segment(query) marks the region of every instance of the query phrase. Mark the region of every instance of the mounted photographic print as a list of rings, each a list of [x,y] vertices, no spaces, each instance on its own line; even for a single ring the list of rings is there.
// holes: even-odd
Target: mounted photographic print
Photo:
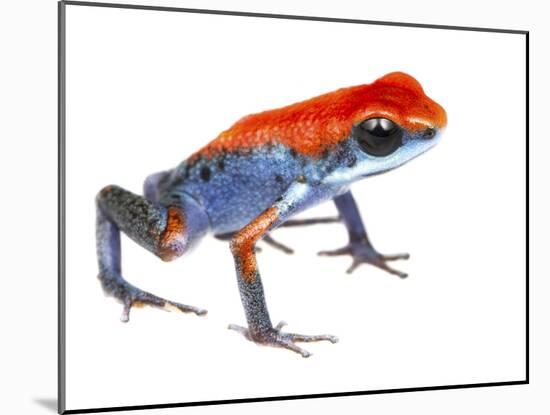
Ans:
[[[527,32],[343,19],[92,3],[59,2],[60,138],[60,413],[70,413],[423,390],[527,383],[527,121]]]

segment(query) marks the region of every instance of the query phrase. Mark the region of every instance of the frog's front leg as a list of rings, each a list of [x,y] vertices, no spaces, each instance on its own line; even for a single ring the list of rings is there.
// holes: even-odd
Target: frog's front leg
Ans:
[[[117,186],[107,186],[97,194],[97,216],[96,231],[99,272],[98,276],[105,292],[121,301],[124,307],[121,320],[126,323],[129,319],[129,313],[132,306],[149,305],[161,308],[174,308],[184,312],[190,312],[200,315],[206,314],[206,310],[164,299],[133,286],[122,277],[120,233],[121,230],[140,245],[167,262],[182,255],[190,245],[204,234],[208,225],[206,214],[192,198],[184,195],[176,195],[165,205],[148,200],[142,196],[136,195]]]
[[[309,187],[306,183],[294,182],[279,200],[238,232],[232,239],[230,244],[232,253],[234,257],[239,289],[248,325],[247,328],[231,324],[229,328],[237,331],[244,335],[247,339],[263,345],[286,348],[300,354],[304,357],[309,357],[310,353],[296,345],[296,342],[309,342],[326,340],[334,343],[339,340],[334,336],[328,335],[304,335],[284,332],[280,329],[286,324],[282,322],[273,327],[268,311],[254,249],[256,242],[264,236],[270,230],[282,223],[311,196]]]
[[[405,253],[390,255],[384,255],[377,252],[372,245],[368,237],[356,203],[350,190],[345,193],[334,198],[334,202],[345,225],[348,231],[349,241],[347,245],[341,248],[331,251],[321,251],[318,255],[327,256],[351,255],[353,259],[352,265],[348,268],[347,272],[352,273],[361,263],[367,263],[377,267],[402,278],[406,278],[407,274],[392,268],[387,265],[387,261],[389,261],[409,258],[409,254]]]

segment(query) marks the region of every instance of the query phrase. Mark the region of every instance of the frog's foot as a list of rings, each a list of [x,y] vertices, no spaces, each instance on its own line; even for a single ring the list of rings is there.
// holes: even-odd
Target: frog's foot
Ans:
[[[282,332],[281,328],[287,324],[283,320],[280,323],[270,329],[259,332],[252,332],[247,328],[232,324],[228,326],[229,329],[234,330],[240,333],[246,338],[251,341],[263,345],[285,348],[295,352],[306,358],[311,356],[311,353],[301,348],[294,343],[299,342],[305,342],[328,341],[332,343],[337,343],[338,339],[336,336],[323,334],[324,335],[303,335],[299,334]]]
[[[129,283],[120,276],[106,276],[98,275],[105,293],[118,299],[123,305],[123,310],[120,319],[123,322],[129,322],[129,314],[132,307],[138,307],[147,305],[167,310],[178,310],[185,313],[194,313],[197,315],[204,315],[208,312],[206,310],[172,301],[159,297],[138,288]]]
[[[394,269],[387,265],[388,260],[389,261],[404,259],[409,259],[410,255],[407,253],[403,253],[391,255],[385,255],[378,253],[369,243],[363,241],[363,242],[353,242],[339,249],[328,251],[322,251],[317,254],[321,256],[328,256],[351,255],[353,259],[351,266],[347,269],[346,273],[351,273],[363,263],[366,263],[377,267],[401,278],[405,278],[409,275],[400,271]]]

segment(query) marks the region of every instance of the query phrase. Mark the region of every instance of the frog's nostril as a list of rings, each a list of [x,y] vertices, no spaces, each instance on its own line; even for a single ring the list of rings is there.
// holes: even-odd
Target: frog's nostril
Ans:
[[[436,134],[436,130],[433,128],[429,128],[423,133],[423,137],[426,139],[430,139],[434,138]]]

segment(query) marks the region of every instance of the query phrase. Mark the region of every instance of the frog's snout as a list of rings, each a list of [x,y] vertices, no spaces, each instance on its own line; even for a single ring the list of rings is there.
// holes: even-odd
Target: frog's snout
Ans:
[[[445,129],[444,127],[429,127],[424,130],[421,134],[422,139],[426,140],[430,140],[439,139]]]

